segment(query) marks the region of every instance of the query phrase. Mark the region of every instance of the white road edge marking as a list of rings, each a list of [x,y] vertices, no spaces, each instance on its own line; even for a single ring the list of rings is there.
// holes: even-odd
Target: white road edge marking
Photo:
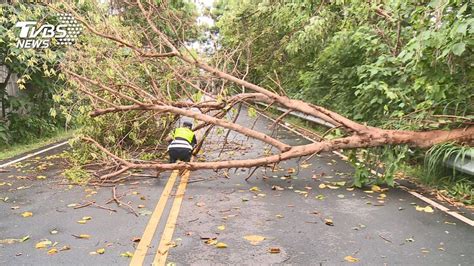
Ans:
[[[474,221],[454,211],[452,211],[448,208],[422,195],[416,192],[412,191],[407,188],[399,187],[402,189],[421,200],[429,204],[443,212],[471,226],[474,226]],[[281,126],[314,143],[316,141],[285,125],[280,123]],[[347,160],[347,156],[346,156],[341,153],[336,151],[331,151],[335,154],[339,156],[345,160]],[[270,120],[275,121],[274,119],[260,112],[259,113],[263,116]],[[381,176],[381,174],[371,168],[371,173],[378,175],[376,176]]]
[[[68,141],[63,141],[65,142],[60,143],[45,149],[38,151],[34,153],[29,154],[25,156],[14,160],[0,165],[0,168],[3,168],[16,163],[24,160],[35,156],[48,151],[59,147],[64,145],[68,143]]]
[[[416,192],[408,190],[406,190],[407,192],[420,199],[424,201],[442,211],[466,223],[469,225],[474,226],[474,221],[456,212],[452,211],[451,211],[446,207]]]

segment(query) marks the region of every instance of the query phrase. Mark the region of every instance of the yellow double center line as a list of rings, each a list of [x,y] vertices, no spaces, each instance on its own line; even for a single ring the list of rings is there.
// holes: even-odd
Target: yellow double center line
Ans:
[[[155,233],[172,190],[180,171],[175,169],[170,176],[166,185],[151,217],[146,227],[142,237],[131,260],[130,266],[139,266],[143,265],[148,249]],[[190,174],[190,170],[184,170],[181,177],[169,215],[152,265],[165,265],[170,245],[183,199]],[[194,157],[190,160],[193,161]]]
[[[150,244],[152,240],[160,220],[169,198],[175,182],[179,173],[179,170],[174,170],[169,178],[167,183],[155,208],[146,227],[142,237],[140,241],[132,258],[130,265],[133,266],[143,265],[144,260]]]
[[[181,205],[189,178],[190,171],[186,170],[182,175],[175,197],[163,234],[156,254],[152,265],[165,265],[168,252],[172,238],[175,228]]]
[[[130,263],[131,266],[142,266],[151,242],[155,233],[168,200],[170,196],[174,185],[179,174],[179,170],[174,170],[171,175],[152,214]],[[182,202],[191,171],[185,170],[181,176],[181,179],[175,194],[175,198],[172,205],[156,254],[154,258],[153,265],[165,265],[168,252],[176,224]]]
[[[180,171],[175,169],[170,176],[151,217],[147,225],[130,263],[130,266],[142,266],[151,242],[155,233],[168,200]],[[175,197],[168,218],[152,265],[165,265],[170,245],[183,199],[190,174],[190,170],[184,170],[181,175],[181,179],[176,192]],[[194,157],[190,159],[194,162]],[[198,133],[195,134],[200,137]]]

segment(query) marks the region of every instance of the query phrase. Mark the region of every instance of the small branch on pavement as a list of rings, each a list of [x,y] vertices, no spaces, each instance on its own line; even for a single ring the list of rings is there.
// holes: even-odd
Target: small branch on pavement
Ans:
[[[378,234],[378,236],[387,242],[392,243],[392,241],[386,238],[380,234]]]
[[[120,208],[122,205],[128,207],[129,210],[134,213],[134,215],[138,217],[139,216],[137,212],[135,211],[133,207],[128,204],[121,201],[117,198],[116,191],[116,187],[114,186],[112,190],[113,197],[113,201],[115,201]]]
[[[101,209],[108,210],[113,212],[117,212],[117,210],[103,206],[99,205],[95,203],[92,205],[94,206]]]
[[[91,201],[87,203],[85,203],[85,204],[74,207],[74,209],[77,209],[86,207],[91,205],[95,203],[95,201]]]
[[[245,178],[245,181],[249,181],[248,180],[255,172],[259,167],[258,165],[257,168],[256,166],[252,172],[251,172],[249,176]]]
[[[190,183],[194,183],[204,181],[209,179],[199,178],[201,179],[196,179],[188,181],[188,185]]]

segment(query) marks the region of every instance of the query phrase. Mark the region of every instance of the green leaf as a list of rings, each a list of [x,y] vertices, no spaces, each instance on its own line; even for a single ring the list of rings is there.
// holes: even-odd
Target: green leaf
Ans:
[[[454,55],[460,56],[465,50],[465,43],[455,43],[457,44],[453,45],[451,49]]]
[[[50,116],[54,118],[55,116],[56,118],[57,113],[55,109],[54,108],[50,108]]]
[[[252,118],[255,118],[257,115],[257,113],[255,109],[251,107],[248,109],[248,116]]]
[[[457,14],[459,16],[465,12],[467,8],[467,5],[469,4],[464,4],[459,10]]]

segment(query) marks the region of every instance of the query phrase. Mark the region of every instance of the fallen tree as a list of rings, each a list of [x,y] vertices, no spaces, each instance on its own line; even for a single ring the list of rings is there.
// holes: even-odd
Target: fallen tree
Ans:
[[[199,58],[185,46],[185,40],[174,40],[164,33],[162,23],[175,32],[174,36],[179,36],[172,23],[180,20],[172,16],[165,18],[160,17],[160,12],[167,8],[165,4],[156,5],[138,0],[126,7],[139,11],[147,23],[146,27],[142,27],[138,39],[127,40],[125,33],[120,34],[109,27],[96,28],[87,17],[78,13],[74,7],[66,5],[66,10],[72,13],[87,29],[90,34],[114,44],[117,49],[128,48],[127,60],[143,64],[146,83],[136,81],[142,77],[124,79],[113,75],[104,79],[87,77],[87,71],[95,70],[93,66],[84,66],[80,59],[87,57],[87,53],[71,49],[68,64],[62,65],[62,70],[83,95],[90,99],[93,109],[90,113],[91,117],[99,117],[115,114],[134,112],[139,116],[150,111],[155,118],[169,114],[190,117],[201,122],[195,129],[209,129],[216,126],[234,131],[277,148],[280,153],[251,159],[231,160],[208,162],[195,162],[170,164],[159,161],[137,162],[117,155],[89,136],[82,137],[83,140],[93,145],[110,158],[116,166],[112,172],[102,176],[101,179],[108,179],[132,169],[149,169],[162,170],[185,169],[191,170],[210,169],[246,168],[273,165],[281,161],[327,151],[373,147],[388,145],[408,145],[413,147],[426,148],[445,142],[454,142],[472,145],[474,138],[474,127],[468,123],[457,123],[444,130],[417,131],[384,129],[359,123],[323,107],[295,99],[244,80],[246,76],[235,69],[230,73]],[[242,102],[251,103],[256,101],[263,102],[273,106],[279,106],[323,119],[344,131],[344,136],[311,144],[296,146],[290,146],[271,136],[224,118],[229,111]],[[170,91],[157,75],[170,76],[177,81],[181,90]],[[235,88],[241,88],[240,93],[234,89],[230,96],[225,87],[232,83]],[[126,66],[115,64],[110,67],[123,74]],[[216,65],[226,66],[231,59],[225,57],[220,61],[215,61]],[[195,92],[206,96],[199,99],[193,98]],[[158,71],[152,75],[147,67],[154,68]],[[198,108],[200,112],[194,111],[190,108]],[[253,92],[245,92],[244,88]]]

